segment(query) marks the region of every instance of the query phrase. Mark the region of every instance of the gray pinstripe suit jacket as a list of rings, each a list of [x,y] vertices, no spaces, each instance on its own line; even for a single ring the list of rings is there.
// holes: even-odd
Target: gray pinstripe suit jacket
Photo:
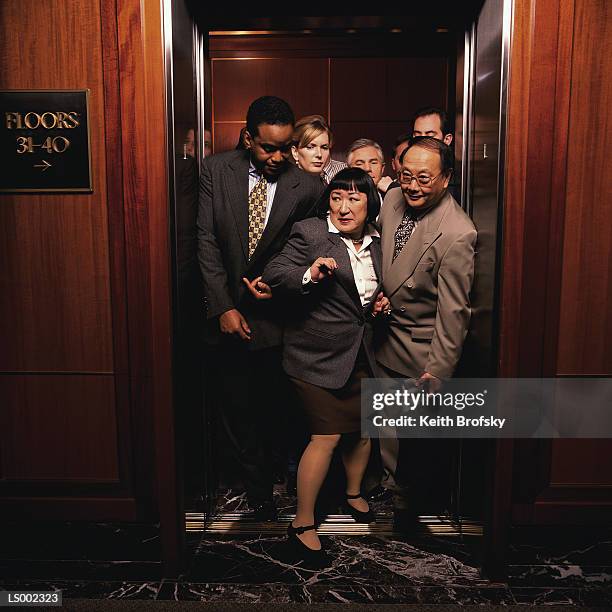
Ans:
[[[372,301],[363,308],[355,282],[347,249],[339,234],[329,232],[326,220],[311,218],[294,224],[288,241],[282,251],[268,263],[264,271],[263,280],[271,286],[276,299],[284,300],[286,307],[292,309],[292,317],[285,329],[283,347],[283,366],[287,374],[300,380],[326,388],[335,389],[341,388],[347,381],[353,369],[360,348],[363,343],[372,368],[375,364],[370,349],[371,342],[370,313]],[[333,257],[339,266],[334,275],[318,283],[304,286],[302,282],[304,274],[318,257]],[[381,253],[379,240],[376,236],[370,246],[372,261],[377,277],[381,280]]]

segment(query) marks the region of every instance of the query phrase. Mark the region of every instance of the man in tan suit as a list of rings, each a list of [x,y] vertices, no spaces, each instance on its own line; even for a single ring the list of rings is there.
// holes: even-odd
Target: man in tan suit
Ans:
[[[386,329],[380,334],[375,353],[381,376],[414,379],[417,386],[424,386],[435,393],[440,387],[443,380],[451,377],[460,357],[471,314],[469,295],[473,279],[475,246],[477,233],[473,223],[447,190],[453,167],[452,150],[443,142],[431,137],[419,137],[411,140],[401,159],[400,184],[402,189],[391,190],[386,197],[381,213],[383,265],[383,286],[392,308]],[[413,462],[427,460],[420,454],[415,456],[415,450],[434,447],[433,440],[399,440],[392,438],[381,438],[381,452],[384,470],[383,485],[395,493],[396,508],[407,508],[407,495],[413,496],[415,483]]]

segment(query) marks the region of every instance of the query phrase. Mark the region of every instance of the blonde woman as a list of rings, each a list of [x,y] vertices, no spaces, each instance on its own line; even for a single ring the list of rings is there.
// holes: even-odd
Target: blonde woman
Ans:
[[[302,118],[296,122],[293,136],[292,157],[298,167],[309,174],[320,176],[325,183],[329,184],[332,178],[341,170],[347,167],[346,163],[331,159],[331,148],[333,144],[333,135],[324,117],[317,115],[311,115]]]

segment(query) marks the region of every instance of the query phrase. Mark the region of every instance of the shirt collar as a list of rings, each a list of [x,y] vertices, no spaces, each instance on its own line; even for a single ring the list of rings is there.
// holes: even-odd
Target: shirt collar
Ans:
[[[253,164],[251,160],[249,163],[249,176],[258,179],[260,178],[262,174],[256,168]]]

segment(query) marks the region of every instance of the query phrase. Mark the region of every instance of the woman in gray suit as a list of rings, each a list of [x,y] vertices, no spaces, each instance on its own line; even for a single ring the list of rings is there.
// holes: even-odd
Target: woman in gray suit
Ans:
[[[262,280],[271,287],[275,299],[283,299],[294,317],[285,330],[283,350],[283,366],[298,392],[310,425],[311,439],[300,460],[297,482],[298,500],[296,517],[288,529],[288,536],[305,559],[319,562],[325,559],[314,523],[315,502],[328,470],[334,449],[340,444],[347,478],[346,509],[358,522],[371,522],[375,517],[360,493],[362,479],[370,453],[370,440],[360,436],[360,380],[373,375],[374,362],[370,352],[370,323],[373,317],[388,309],[388,300],[378,291],[381,280],[381,255],[379,235],[373,223],[379,212],[380,202],[375,185],[367,173],[357,168],[348,168],[339,172],[331,181],[318,204],[318,217],[295,223],[288,241],[283,249],[265,268]]]

